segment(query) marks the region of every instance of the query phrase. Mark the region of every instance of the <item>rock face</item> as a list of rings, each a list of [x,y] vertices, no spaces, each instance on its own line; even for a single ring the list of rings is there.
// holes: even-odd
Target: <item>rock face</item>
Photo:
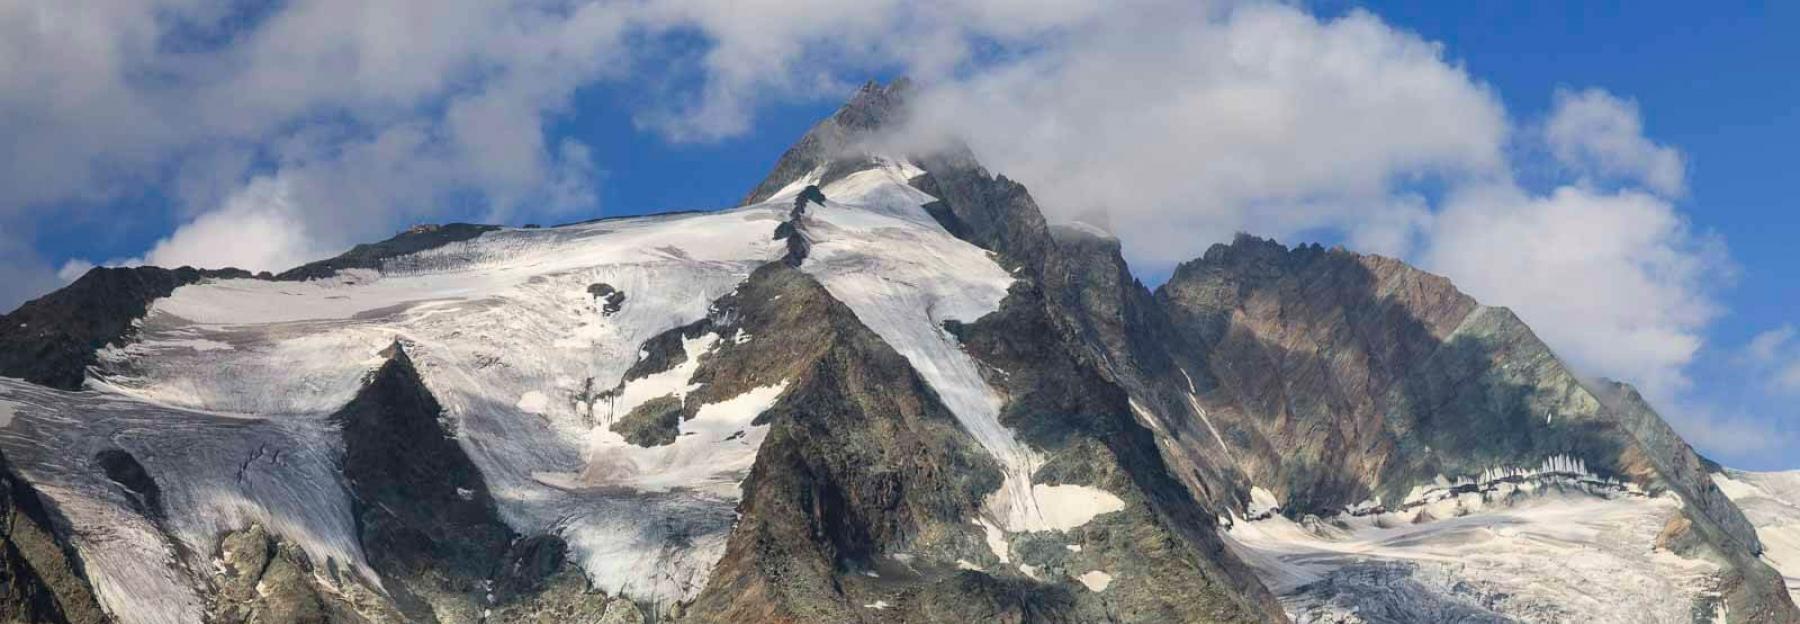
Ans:
[[[423,385],[403,347],[397,342],[385,355],[389,358],[355,399],[337,415],[344,441],[343,472],[353,495],[353,508],[364,552],[401,611],[414,620],[467,621],[475,619],[486,605],[484,596],[500,559],[517,536],[501,521],[482,476],[440,421],[441,406]]]
[[[1505,309],[1481,306],[1444,280],[1391,259],[1307,246],[1290,249],[1270,241],[1242,237],[1180,267],[1156,295],[1181,340],[1172,360],[1192,381],[1195,406],[1217,438],[1188,439],[1186,444],[1219,445],[1251,483],[1267,488],[1289,517],[1401,508],[1416,500],[1418,488],[1445,477],[1476,480],[1489,469],[1536,466],[1547,457],[1580,457],[1585,472],[1680,498],[1686,516],[1714,558],[1727,563],[1720,579],[1729,609],[1753,621],[1792,621],[1800,617],[1771,570],[1754,557],[1762,549],[1747,520],[1707,478],[1700,459],[1629,387],[1584,384],[1515,316]]]
[[[1441,279],[1390,259],[1243,237],[1184,264],[1154,292],[1133,278],[1116,239],[1089,224],[1050,225],[1024,185],[988,171],[961,145],[897,154],[884,134],[905,122],[907,86],[869,84],[799,141],[735,211],[619,219],[519,230],[464,224],[422,228],[269,278],[232,271],[103,269],[0,320],[0,378],[0,410],[1,620],[40,622],[609,622],[1182,622],[1629,621],[1591,608],[1659,593],[1645,617],[1760,623],[1800,621],[1764,544],[1783,509],[1763,503],[1749,520],[1732,500],[1747,488],[1698,456],[1628,386],[1580,380],[1509,311],[1483,306]],[[1600,579],[1604,563],[1630,574]]]
[[[815,125],[781,156],[768,176],[752,189],[743,201],[743,205],[759,203],[772,197],[784,188],[818,169],[822,174],[813,186],[824,186],[866,166],[875,151],[869,141],[877,138],[882,129],[896,123],[905,112],[905,99],[911,88],[909,81],[901,79],[886,86],[872,81],[862,86],[847,103],[831,116]]]
[[[14,472],[0,453],[0,517],[4,530],[0,535],[0,621],[82,624],[96,624],[107,621],[81,569],[81,562],[64,537],[58,537],[52,509],[47,508],[34,489]]]

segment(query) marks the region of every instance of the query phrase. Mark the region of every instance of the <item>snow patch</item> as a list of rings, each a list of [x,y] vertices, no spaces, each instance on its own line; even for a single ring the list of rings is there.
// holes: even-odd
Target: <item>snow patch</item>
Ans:
[[[572,490],[618,487],[649,493],[669,492],[678,488],[689,489],[735,501],[740,494],[739,484],[752,465],[768,428],[767,424],[754,424],[755,419],[775,403],[788,382],[754,388],[728,400],[701,406],[693,418],[679,423],[680,434],[671,444],[643,447],[626,441],[623,436],[604,427],[595,427],[586,466],[579,475],[539,473],[539,481]]]
[[[549,399],[544,393],[534,390],[521,394],[515,406],[520,410],[528,413],[541,415],[545,413],[549,403]]]
[[[989,549],[1003,565],[1010,563],[1010,547],[1005,532],[999,527],[983,518],[977,518],[976,523],[983,529],[985,541]]]
[[[1280,510],[1281,506],[1279,501],[1272,492],[1259,486],[1251,487],[1251,499],[1246,508],[1249,519],[1254,520],[1266,518],[1276,514]]]
[[[1183,368],[1177,367],[1186,381],[1189,391],[1184,395],[1190,406],[1200,418],[1225,455],[1231,462],[1235,463],[1232,453],[1222,436],[1210,419],[1206,411],[1200,404],[1197,398],[1197,391],[1189,373]]]
[[[1010,507],[1004,508],[1015,515],[1006,518],[1001,526],[1012,527],[1014,531],[1070,530],[1084,525],[1100,514],[1123,510],[1124,502],[1113,494],[1097,488],[1080,485],[1052,485],[1036,484],[1031,487],[1032,507],[1025,509]]]
[[[1109,587],[1113,579],[1111,575],[1103,571],[1096,570],[1083,573],[1076,579],[1093,592],[1103,592]]]

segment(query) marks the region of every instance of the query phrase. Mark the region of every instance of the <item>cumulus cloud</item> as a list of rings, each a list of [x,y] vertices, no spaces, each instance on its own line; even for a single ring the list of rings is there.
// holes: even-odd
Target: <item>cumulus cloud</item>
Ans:
[[[1745,347],[1745,353],[1752,363],[1764,364],[1775,362],[1785,354],[1793,343],[1797,333],[1796,328],[1790,324],[1761,332],[1754,336]]]
[[[1762,379],[1767,390],[1781,395],[1800,395],[1800,339],[1800,332],[1790,323],[1756,334],[1745,346],[1742,352],[1752,374]]]
[[[1713,290],[1731,270],[1721,243],[1690,226],[1677,205],[1686,189],[1683,154],[1646,136],[1637,102],[1599,89],[1564,90],[1523,122],[1439,45],[1360,10],[1327,19],[1286,4],[1139,0],[1127,8],[1090,0],[819,1],[668,0],[646,3],[558,0],[391,2],[296,0],[255,9],[231,0],[45,1],[0,4],[0,178],[0,224],[29,222],[38,206],[103,201],[124,189],[161,185],[176,199],[180,227],[144,252],[146,262],[276,269],[382,235],[411,222],[455,215],[496,220],[593,210],[598,166],[585,143],[545,131],[567,113],[575,90],[613,80],[642,95],[635,121],[672,141],[707,141],[743,134],[768,104],[840,97],[870,73],[908,73],[921,83],[917,132],[963,137],[992,169],[1024,182],[1054,219],[1103,211],[1139,272],[1155,276],[1241,229],[1288,240],[1323,236],[1410,260],[1447,275],[1486,303],[1511,306],[1582,372],[1636,381],[1654,398],[1678,395],[1708,323],[1719,314]],[[27,267],[41,289],[56,272],[28,251],[0,253],[0,266]],[[1547,156],[1557,179],[1528,185],[1516,174]]]
[[[1687,441],[1716,459],[1720,455],[1750,460],[1757,466],[1733,466],[1751,469],[1793,469],[1791,449],[1800,447],[1800,430],[1763,415],[1721,410],[1700,405],[1682,403],[1663,411],[1662,415]]]
[[[1045,209],[1064,217],[1104,208],[1137,266],[1154,271],[1192,257],[1241,229],[1280,237],[1324,227],[1348,232],[1391,253],[1405,252],[1426,211],[1406,183],[1428,177],[1494,176],[1501,169],[1508,128],[1504,111],[1491,91],[1444,57],[1442,48],[1359,11],[1325,22],[1289,6],[1255,5],[1215,14],[1190,15],[1155,12],[1118,17],[1070,35],[1062,46],[927,88],[920,123],[965,136],[990,167],[1026,182]]]
[[[300,264],[330,251],[320,249],[308,234],[306,223],[297,216],[290,186],[281,180],[261,178],[227,200],[222,208],[205,213],[154,245],[142,261],[147,264],[171,267],[186,266],[209,267],[233,266],[250,270],[280,270]]]
[[[1554,110],[1545,124],[1544,133],[1549,146],[1562,163],[1584,174],[1640,184],[1667,197],[1681,194],[1685,186],[1685,166],[1683,157],[1676,149],[1655,143],[1644,135],[1641,117],[1636,103],[1616,96],[1602,89],[1591,88],[1578,91],[1561,90],[1556,93]]]
[[[1683,216],[1664,199],[1639,191],[1606,192],[1566,185],[1540,197],[1506,184],[1462,190],[1449,199],[1427,232],[1429,242],[1419,258],[1425,267],[1452,277],[1461,288],[1487,303],[1510,306],[1551,345],[1580,370],[1634,381],[1654,398],[1667,399],[1688,383],[1682,371],[1701,346],[1702,328],[1720,312],[1710,295],[1720,276],[1731,272],[1720,243],[1694,233]]]
[[[0,220],[25,221],[72,203],[101,203],[148,186],[167,185],[183,225],[146,252],[147,261],[282,268],[277,264],[331,253],[355,242],[386,235],[411,220],[453,215],[500,220],[523,214],[551,215],[594,208],[595,169],[587,148],[572,139],[547,140],[543,127],[566,106],[575,89],[618,71],[625,16],[609,5],[553,1],[497,3],[466,0],[427,3],[308,0],[267,5],[216,0],[156,0],[149,2],[22,2],[0,6],[0,97],[0,152],[11,156],[0,172]],[[273,236],[259,244],[244,243],[252,234]]]

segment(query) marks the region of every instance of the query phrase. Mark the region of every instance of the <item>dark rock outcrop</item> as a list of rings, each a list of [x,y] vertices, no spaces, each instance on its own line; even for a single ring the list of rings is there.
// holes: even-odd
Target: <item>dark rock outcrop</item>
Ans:
[[[821,167],[825,169],[820,187],[865,167],[869,161],[867,141],[873,138],[873,131],[898,123],[904,113],[905,98],[911,90],[910,81],[899,79],[885,86],[872,81],[862,86],[845,105],[830,117],[815,125],[779,158],[770,174],[749,192],[740,205],[755,204],[768,199],[787,186]]]
[[[1707,477],[1702,460],[1633,392],[1621,386],[1600,387],[1581,381],[1509,310],[1481,306],[1443,279],[1387,258],[1307,246],[1292,248],[1242,235],[1233,244],[1216,246],[1202,258],[1182,265],[1156,295],[1181,338],[1174,363],[1192,376],[1198,408],[1248,479],[1273,490],[1288,516],[1328,515],[1373,497],[1397,506],[1412,488],[1440,476],[1473,477],[1494,466],[1532,467],[1557,454],[1580,458],[1593,473],[1679,496],[1693,529],[1728,566],[1726,601],[1734,614],[1758,614],[1752,621],[1797,621],[1800,616],[1772,570],[1753,556],[1761,548],[1748,522]]]
[[[683,402],[671,394],[651,399],[639,405],[613,423],[609,429],[620,434],[630,443],[646,447],[671,444],[679,434],[678,426],[683,412]]]
[[[1127,503],[1124,512],[1100,517],[1079,529],[1082,570],[1103,569],[1112,577],[1107,600],[1097,613],[1114,622],[1232,622],[1279,621],[1280,607],[1247,567],[1225,549],[1212,516],[1179,481],[1162,456],[1153,433],[1135,419],[1126,390],[1104,374],[1104,367],[1068,328],[1058,324],[1056,304],[1032,281],[1019,281],[998,310],[971,324],[950,326],[968,352],[993,373],[987,380],[1007,398],[1000,421],[1047,456],[1047,464],[1034,475],[1033,483],[1087,485],[1116,494]],[[1051,559],[1021,553],[1022,562],[1052,570],[1067,565],[1067,553],[1049,549]],[[1089,602],[1091,593],[1075,593],[1077,604]]]
[[[13,472],[4,455],[0,455],[0,621],[66,624],[98,624],[108,621],[97,601],[83,571],[81,562],[65,537],[58,534],[59,522],[32,486]]]
[[[154,521],[159,521],[164,515],[161,499],[161,489],[136,458],[122,449],[113,448],[100,451],[94,458],[95,463],[108,478],[122,488],[127,497],[140,514]]]
[[[736,396],[749,388],[787,382],[782,398],[759,418],[771,427],[744,486],[740,521],[706,587],[687,610],[687,622],[860,621],[874,600],[854,570],[870,570],[883,552],[913,552],[936,559],[975,558],[984,550],[978,530],[964,520],[976,511],[982,494],[999,486],[999,472],[903,358],[872,333],[810,277],[779,263],[759,269],[737,294],[716,305],[756,338],[742,345],[727,343],[706,358],[693,380],[703,385],[689,401],[712,402]]]
[[[609,316],[619,311],[627,298],[625,292],[605,283],[590,284],[587,291],[601,307],[602,316]]]
[[[276,274],[275,280],[300,281],[329,277],[347,269],[381,269],[383,260],[440,247],[447,244],[472,239],[490,231],[498,230],[501,226],[464,223],[416,226],[384,241],[358,245],[338,256],[310,263]]]
[[[215,574],[212,578],[214,596],[208,609],[210,621],[226,624],[302,623],[307,624],[355,624],[401,621],[405,618],[371,591],[359,585],[343,585],[328,591],[315,579],[334,574],[330,569],[321,570],[301,549],[272,534],[259,524],[253,524],[248,527],[222,536],[218,547]]]
[[[355,519],[364,553],[401,612],[414,621],[474,621],[485,606],[485,584],[517,536],[502,522],[481,474],[440,420],[442,407],[424,386],[403,347],[398,342],[385,353],[389,360],[374,373],[361,392],[332,418],[341,426],[344,442],[343,471],[351,490]]]

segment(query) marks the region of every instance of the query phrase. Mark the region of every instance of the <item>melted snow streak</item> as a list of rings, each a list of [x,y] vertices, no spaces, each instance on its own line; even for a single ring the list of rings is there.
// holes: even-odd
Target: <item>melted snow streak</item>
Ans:
[[[1714,481],[1727,496],[1742,509],[1755,528],[1765,550],[1760,557],[1783,575],[1790,593],[1796,600],[1800,600],[1800,471],[1762,473],[1729,470],[1713,476]]]
[[[984,250],[949,234],[921,207],[935,199],[906,184],[919,170],[903,162],[889,161],[830,183],[821,190],[829,201],[808,211],[805,226],[813,245],[802,267],[914,367],[966,429],[1000,464],[1004,474],[1003,487],[987,499],[987,510],[1003,529],[1016,532],[1075,528],[1098,514],[1122,508],[1123,502],[1103,490],[1079,485],[1033,486],[1031,476],[1045,461],[998,421],[1002,400],[983,378],[978,365],[942,326],[947,320],[970,322],[998,309],[1014,279]],[[777,194],[770,202],[789,200],[817,176],[807,176]]]
[[[614,443],[605,391],[618,387],[648,338],[708,316],[711,302],[733,291],[755,268],[780,257],[783,248],[771,236],[784,208],[766,204],[723,212],[613,220],[546,229],[505,230],[388,261],[381,270],[356,270],[309,283],[225,280],[184,287],[152,306],[131,346],[105,349],[86,393],[55,393],[9,382],[3,443],[8,456],[70,516],[102,597],[122,621],[199,621],[192,573],[143,561],[168,561],[180,548],[207,557],[219,533],[257,521],[306,548],[313,558],[366,574],[340,478],[330,466],[341,446],[326,420],[354,397],[388,345],[401,341],[445,411],[444,420],[482,471],[504,518],[521,534],[557,533],[565,537],[597,587],[652,602],[685,599],[697,593],[720,554],[763,429],[749,424],[782,390],[779,384],[701,409],[675,444],[650,449]],[[168,531],[183,544],[164,544],[157,528],[131,511],[128,498],[87,463],[93,453],[111,443],[133,452],[165,489]],[[638,383],[686,385],[692,362],[718,340],[688,345],[690,363],[668,379],[636,380],[626,397],[662,390]],[[588,288],[601,283],[626,294],[623,306],[609,313]]]
[[[1651,496],[1586,484],[1573,470],[1579,465],[1558,459],[1555,471],[1501,470],[1497,479],[1456,488],[1454,494],[1421,498],[1400,510],[1383,510],[1374,504],[1328,519],[1309,517],[1297,523],[1277,514],[1253,521],[1236,520],[1223,534],[1228,545],[1275,591],[1295,622],[1363,622],[1363,614],[1383,614],[1379,621],[1497,621],[1631,623],[1685,623],[1716,594],[1712,583],[1719,566],[1707,561],[1684,558],[1652,546],[1665,523],[1681,511],[1680,501],[1671,496]],[[1414,492],[1443,490],[1437,483]]]

